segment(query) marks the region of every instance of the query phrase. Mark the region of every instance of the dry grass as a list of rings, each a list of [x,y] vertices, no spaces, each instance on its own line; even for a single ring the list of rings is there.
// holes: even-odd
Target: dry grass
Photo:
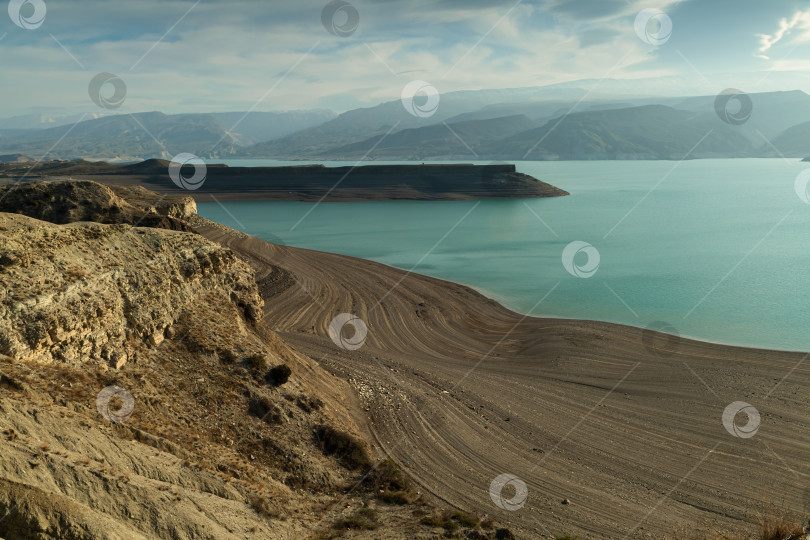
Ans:
[[[758,535],[756,536],[757,540],[790,540],[804,538],[804,527],[799,521],[789,515],[787,511],[771,514],[760,519]]]
[[[257,373],[260,372],[264,372],[267,368],[267,360],[265,356],[261,354],[254,354],[245,359],[250,369]]]
[[[250,505],[256,512],[258,514],[262,516],[274,519],[278,519],[279,513],[272,507],[270,499],[262,495],[253,495],[250,499]]]
[[[343,465],[352,470],[368,468],[371,466],[371,460],[365,446],[360,440],[349,434],[336,429],[330,426],[322,425],[317,428],[315,434],[315,442],[326,455],[331,455],[340,460]]]
[[[351,529],[352,530],[373,530],[377,528],[378,524],[378,515],[375,510],[368,508],[361,508],[351,515],[337,521],[333,524],[333,528],[339,530]]]
[[[324,404],[322,400],[318,397],[300,395],[296,401],[297,406],[308,413],[322,409]]]
[[[475,537],[473,531],[478,532],[482,529],[492,529],[494,526],[494,521],[486,518],[482,519],[472,515],[459,511],[446,511],[439,513],[435,511],[421,517],[420,522],[424,525],[437,528],[444,528],[446,536]],[[506,539],[515,537],[506,529],[498,529],[495,533],[495,538],[502,538]]]
[[[702,530],[695,531],[678,536],[682,540],[803,540],[806,536],[805,528],[802,521],[786,509],[779,509],[771,504],[766,511],[760,514],[757,527],[751,530],[735,533],[722,533],[710,526],[705,526],[710,531]]]

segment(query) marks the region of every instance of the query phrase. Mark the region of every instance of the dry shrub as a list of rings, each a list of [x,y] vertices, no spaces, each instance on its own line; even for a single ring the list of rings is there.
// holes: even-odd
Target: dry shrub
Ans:
[[[364,445],[360,440],[349,434],[326,425],[315,428],[315,442],[324,453],[338,458],[347,468],[354,470],[371,467],[371,461],[367,450]]]

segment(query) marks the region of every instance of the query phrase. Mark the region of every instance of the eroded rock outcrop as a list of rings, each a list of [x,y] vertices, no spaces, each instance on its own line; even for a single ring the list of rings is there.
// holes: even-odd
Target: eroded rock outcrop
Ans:
[[[227,306],[236,306],[233,324],[237,335],[243,326],[260,317],[263,302],[258,292],[252,270],[230,251],[193,234],[120,225],[77,223],[60,226],[18,215],[0,213],[0,353],[19,359],[44,362],[61,361],[73,363],[100,362],[119,368],[145,348],[156,347],[181,319],[194,319],[195,312],[226,311]]]
[[[112,188],[92,181],[57,180],[42,182],[25,182],[0,187],[0,212],[16,213],[53,223],[62,224],[84,221],[112,224],[124,224],[187,231],[192,230],[182,221],[196,214],[196,204],[191,197],[175,197],[155,199],[154,194],[138,186]]]

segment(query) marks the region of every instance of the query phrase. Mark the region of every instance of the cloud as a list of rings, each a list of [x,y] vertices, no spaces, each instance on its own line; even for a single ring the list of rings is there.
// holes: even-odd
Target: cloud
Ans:
[[[585,48],[612,42],[617,37],[621,34],[617,29],[609,28],[596,28],[581,32],[578,36],[580,46]]]
[[[122,3],[103,0],[64,0],[49,3],[48,17],[41,31],[24,31],[0,20],[0,34],[9,33],[0,44],[0,66],[8,82],[0,91],[0,117],[62,107],[64,114],[96,110],[87,93],[87,84],[94,74],[104,71],[122,76],[129,90],[122,112],[161,110],[168,113],[214,110],[269,110],[321,107],[340,111],[398,99],[403,86],[413,78],[428,81],[445,93],[450,91],[535,86],[587,79],[587,89],[604,76],[628,79],[673,76],[683,72],[683,61],[674,54],[675,41],[653,51],[636,36],[633,26],[634,17],[650,0],[414,0],[407,3],[391,0],[351,0],[361,16],[358,31],[346,39],[332,35],[322,26],[321,11],[328,0],[269,3],[264,0],[203,0],[175,26],[194,0],[142,0]],[[682,8],[697,4],[687,0],[658,0],[657,7],[671,11],[677,34],[689,39],[689,22],[707,20],[706,12],[692,13]],[[50,37],[52,33],[86,67],[85,71]],[[784,25],[802,29],[806,20],[793,17]],[[757,26],[752,24],[741,39],[750,40]],[[767,13],[792,13],[777,6]],[[735,43],[728,48],[745,51]]]
[[[764,54],[790,34],[795,30],[799,30],[798,40],[804,41],[810,38],[810,10],[795,12],[790,19],[784,18],[780,19],[777,31],[772,34],[756,34],[760,41],[760,46],[758,51],[760,54],[755,56],[766,59],[770,58]]]
[[[563,14],[578,20],[588,20],[620,15],[628,9],[628,3],[624,0],[558,0],[549,6],[552,11],[558,13]]]

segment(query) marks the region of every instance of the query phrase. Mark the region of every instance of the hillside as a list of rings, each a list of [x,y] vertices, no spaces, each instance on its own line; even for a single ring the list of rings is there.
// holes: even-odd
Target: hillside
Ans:
[[[436,532],[418,521],[421,515],[442,512],[422,499],[396,464],[363,441],[368,435],[356,393],[347,381],[329,374],[314,360],[290,347],[266,324],[267,283],[284,288],[295,282],[282,268],[264,274],[261,288],[253,268],[230,250],[190,232],[81,221],[59,225],[17,214],[0,214],[0,514],[0,537],[17,539],[172,538],[331,538],[349,533],[358,538],[431,538]],[[27,186],[29,194],[50,193],[50,202],[41,216],[63,222],[116,212],[76,210],[83,200],[106,201],[151,215],[161,207],[178,216],[184,200],[170,200],[164,208],[157,194],[85,183],[56,183]],[[186,206],[185,227],[201,223]],[[494,538],[495,530],[483,528],[479,538]],[[289,380],[271,367],[289,367]]]

